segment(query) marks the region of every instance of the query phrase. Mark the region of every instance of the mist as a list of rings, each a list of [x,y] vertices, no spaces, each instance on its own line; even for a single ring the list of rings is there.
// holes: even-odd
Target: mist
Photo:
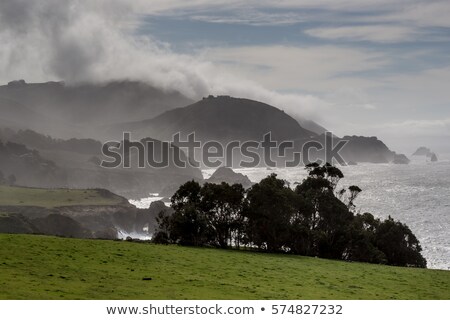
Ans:
[[[123,79],[143,81],[155,87],[167,90],[176,90],[194,100],[210,94],[223,94],[259,100],[271,104],[292,114],[293,116],[317,120],[320,113],[329,107],[328,103],[314,95],[282,94],[268,90],[254,82],[234,76],[222,68],[202,59],[198,56],[183,55],[172,52],[169,45],[158,41],[149,36],[137,35],[135,31],[139,25],[139,6],[121,1],[107,1],[99,0],[91,2],[46,0],[37,2],[20,0],[8,0],[0,2],[0,42],[9,44],[0,50],[0,81],[4,83],[14,79],[24,79],[28,82],[38,82],[54,80],[63,80],[69,85],[86,82],[104,82]]]

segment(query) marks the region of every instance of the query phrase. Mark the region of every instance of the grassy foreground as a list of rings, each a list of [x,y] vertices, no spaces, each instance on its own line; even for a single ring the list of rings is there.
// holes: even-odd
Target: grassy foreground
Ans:
[[[122,203],[124,199],[105,190],[95,189],[47,189],[22,187],[0,186],[0,206],[34,206],[47,208],[51,208],[64,206],[87,205],[116,205]]]
[[[69,239],[31,235],[12,235],[0,234],[0,299],[7,299],[450,299],[450,271],[445,271],[403,268],[357,263],[351,263],[298,256],[276,255],[230,250],[195,248],[112,241]]]

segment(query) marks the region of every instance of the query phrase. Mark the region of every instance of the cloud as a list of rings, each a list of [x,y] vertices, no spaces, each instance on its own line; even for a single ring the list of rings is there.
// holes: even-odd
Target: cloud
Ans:
[[[9,0],[0,2],[0,43],[5,44],[0,51],[0,80],[4,82],[14,79],[23,78],[30,81],[65,80],[68,84],[87,81],[101,82],[116,79],[128,79],[141,80],[164,89],[175,89],[194,99],[210,94],[227,94],[260,100],[291,111],[295,114],[305,114],[309,116],[321,112],[328,104],[313,95],[289,94],[281,94],[267,89],[253,81],[233,75],[225,69],[199,56],[179,54],[170,51],[169,46],[162,44],[148,36],[135,36],[130,30],[138,18],[136,9],[140,2],[129,5],[123,1],[95,1],[83,3],[76,1],[43,0],[38,2],[22,0]]]
[[[381,52],[368,50],[328,45],[306,47],[279,45],[260,45],[256,46],[224,47],[209,48],[202,51],[202,57],[238,74],[244,77],[258,82],[267,87],[279,90],[302,90],[308,92],[326,92],[340,87],[367,86],[373,85],[373,81],[367,81],[356,77],[352,78],[349,74],[357,72],[364,72],[376,70],[385,66],[389,63],[389,59]]]
[[[191,15],[188,17],[192,20],[214,23],[227,24],[234,24],[256,26],[273,26],[290,25],[308,21],[311,17],[310,15],[288,12],[278,12],[274,13],[268,12],[264,12],[253,9],[243,9],[236,12],[232,11],[225,12],[220,15],[202,14],[204,15]]]
[[[431,119],[417,120],[413,119],[401,121],[395,121],[382,124],[373,125],[372,128],[374,128],[385,135],[392,135],[398,138],[404,138],[406,137],[412,139],[418,137],[450,137],[450,118],[444,118],[442,119]],[[447,141],[447,147],[450,152],[450,148]]]
[[[445,158],[449,159],[450,153],[450,146],[448,142],[450,138],[450,118],[445,118],[441,119],[430,119],[418,120],[412,119],[400,121],[392,121],[387,123],[368,125],[366,129],[370,132],[378,132],[378,136],[385,141],[387,137],[388,144],[391,149],[396,151],[405,153],[408,155],[412,154],[418,147],[423,146],[430,147],[433,151],[438,153],[438,157],[441,159],[443,154],[447,154]]]
[[[414,41],[420,33],[415,29],[410,27],[400,26],[378,25],[365,25],[361,26],[353,26],[329,28],[314,28],[305,30],[305,33],[311,36],[326,39],[356,41],[367,41],[385,43],[405,42]]]
[[[135,6],[139,7],[140,12],[164,14],[170,12],[194,10],[208,10],[218,8],[236,9],[255,8],[300,9],[321,9],[337,11],[358,12],[371,9],[392,11],[391,9],[398,8],[397,4],[390,0],[343,0],[339,1],[333,0],[317,0],[313,1],[307,0],[249,0],[245,1],[237,0],[194,0],[190,1],[180,0],[153,0],[150,2],[143,0],[134,1]],[[413,4],[419,2],[412,0],[401,1],[399,2]]]
[[[383,127],[388,128],[397,128],[402,127],[419,129],[426,130],[434,128],[439,128],[446,133],[450,133],[450,118],[445,118],[447,119],[424,120],[409,120],[398,122],[390,123],[383,125]]]
[[[434,0],[432,1],[417,1],[414,4],[400,7],[400,9],[389,12],[378,17],[377,21],[398,22],[408,23],[415,26],[424,27],[435,27],[450,28],[450,21],[449,17],[450,13],[450,2],[446,0]]]
[[[342,87],[333,91],[326,95],[326,99],[329,101],[333,101],[334,105],[341,110],[346,109],[349,111],[352,109],[375,110],[377,109],[376,103],[372,101],[368,95],[362,90],[358,88],[352,87]]]

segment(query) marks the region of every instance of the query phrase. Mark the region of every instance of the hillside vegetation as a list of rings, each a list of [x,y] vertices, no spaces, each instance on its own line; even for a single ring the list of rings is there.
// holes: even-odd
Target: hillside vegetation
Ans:
[[[122,204],[125,200],[125,199],[106,190],[98,189],[51,189],[29,188],[6,186],[0,186],[0,206],[34,206],[48,208],[67,206],[86,205],[115,205]]]
[[[450,271],[445,271],[396,267],[358,263],[354,263],[280,254],[262,254],[254,252],[171,246],[114,241],[68,239],[30,235],[2,235],[0,237],[0,299],[450,299]],[[142,278],[152,278],[146,281]]]

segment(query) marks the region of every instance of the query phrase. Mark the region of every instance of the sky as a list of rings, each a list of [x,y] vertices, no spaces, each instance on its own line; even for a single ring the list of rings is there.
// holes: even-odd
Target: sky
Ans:
[[[273,105],[295,116],[314,120],[340,136],[351,134],[380,137],[394,151],[409,153],[424,144],[440,152],[450,152],[450,18],[450,1],[418,0],[277,0],[242,1],[172,0],[132,1],[119,0],[69,1],[47,0],[38,1],[5,0],[0,3],[0,81],[4,83],[14,79],[24,79],[28,82],[38,81],[63,80],[70,84],[85,81],[104,81],[124,78],[146,81],[158,87],[177,89],[195,100],[209,94],[227,94],[259,100]]]

